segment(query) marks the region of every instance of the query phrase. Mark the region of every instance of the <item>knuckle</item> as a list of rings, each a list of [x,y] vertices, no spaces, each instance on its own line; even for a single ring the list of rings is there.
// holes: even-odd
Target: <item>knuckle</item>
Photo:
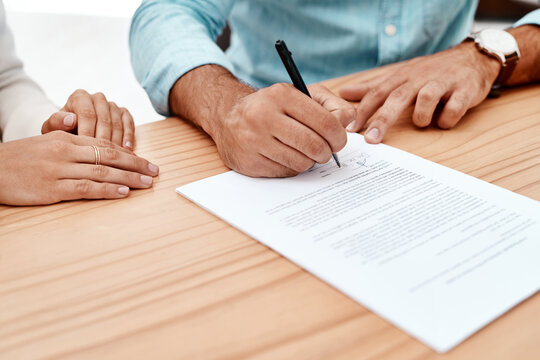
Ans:
[[[124,127],[122,122],[120,121],[112,121],[112,126],[114,130],[120,130],[124,128],[122,127]]]
[[[311,158],[321,158],[325,151],[325,147],[324,146],[321,142],[317,141],[310,141],[307,145],[307,150]]]
[[[346,108],[342,113],[342,120],[346,121],[348,120],[355,119],[356,117],[356,109],[355,107],[351,105],[351,106]]]
[[[288,84],[282,83],[277,83],[272,85],[268,88],[270,96],[279,96],[281,95],[290,89],[290,87]]]
[[[68,138],[69,133],[60,130],[56,130],[49,133],[49,136],[55,139],[63,140]]]
[[[135,158],[135,161],[133,162],[136,168],[142,171],[148,171],[148,167],[149,163],[148,161],[141,158]]]
[[[409,89],[405,86],[401,86],[394,90],[393,90],[391,94],[392,98],[398,99],[402,99],[407,97],[409,92]]]
[[[106,177],[108,174],[108,168],[102,165],[95,165],[92,170],[93,173],[96,177],[101,179]]]
[[[91,180],[81,180],[81,181],[77,183],[75,187],[75,191],[78,195],[83,197],[89,194],[90,194],[92,185],[93,184],[89,181]]]
[[[380,122],[386,124],[387,124],[390,122],[391,114],[389,110],[387,109],[381,109],[377,115],[376,119]]]
[[[376,98],[380,98],[384,97],[385,93],[382,88],[378,87],[374,87],[370,89],[367,94],[369,97]]]
[[[96,143],[95,145],[101,148],[110,148],[112,147],[112,143],[109,140],[101,138],[97,138],[99,139],[96,139]]]
[[[125,175],[129,183],[134,184],[140,184],[141,182],[141,176],[138,174],[131,172]]]
[[[107,147],[103,149],[103,154],[106,159],[110,161],[114,161],[118,160],[119,156],[119,152],[113,148],[111,147]]]
[[[112,123],[112,121],[110,117],[106,116],[107,117],[101,117],[99,121],[100,125],[104,126],[105,127],[111,127]]]
[[[93,95],[93,97],[97,100],[106,100],[106,99],[105,95],[101,92],[98,92]]]
[[[89,95],[88,92],[83,89],[76,89],[72,95],[72,97],[78,97],[87,96]]]
[[[96,119],[96,113],[93,108],[84,108],[77,111],[77,115],[84,118],[90,118],[94,120]]]
[[[60,140],[56,140],[50,143],[52,144],[50,144],[52,151],[54,151],[56,153],[62,153],[66,152],[67,148],[67,143],[64,142]]]
[[[436,100],[435,97],[434,93],[428,90],[423,89],[419,92],[418,96],[418,100],[425,103],[430,103]]]
[[[332,114],[328,113],[323,117],[321,127],[322,127],[322,131],[326,134],[333,134],[340,131],[342,128],[337,119]]]

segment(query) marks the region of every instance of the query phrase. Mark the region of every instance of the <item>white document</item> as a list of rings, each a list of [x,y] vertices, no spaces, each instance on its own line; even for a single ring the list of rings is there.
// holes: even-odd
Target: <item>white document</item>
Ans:
[[[347,147],[339,153],[344,168],[339,169],[333,162],[318,166],[293,178],[281,179],[256,179],[229,172],[180,187],[176,191],[296,263],[439,352],[447,351],[502,314],[540,289],[540,203],[464,174],[383,144],[369,146],[360,134],[349,135]]]

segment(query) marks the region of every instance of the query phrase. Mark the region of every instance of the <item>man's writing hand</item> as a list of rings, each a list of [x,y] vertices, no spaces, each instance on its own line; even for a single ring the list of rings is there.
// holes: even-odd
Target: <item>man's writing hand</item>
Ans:
[[[355,113],[354,106],[331,93],[327,88],[317,85],[310,86],[309,90],[313,98],[308,97],[289,84],[277,84],[242,97],[220,121],[220,126],[211,134],[226,165],[232,169],[249,176],[258,177],[280,177],[293,176],[310,168],[316,163],[324,163],[331,159],[332,153],[341,150],[345,145],[347,140],[345,127],[354,119]]]

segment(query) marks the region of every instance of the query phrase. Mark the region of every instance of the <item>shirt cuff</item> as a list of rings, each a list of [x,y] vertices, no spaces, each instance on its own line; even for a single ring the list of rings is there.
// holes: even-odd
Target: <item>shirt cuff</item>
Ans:
[[[540,27],[540,8],[529,13],[514,24],[513,27],[517,27],[523,25],[530,24],[539,25]]]
[[[169,94],[177,80],[186,73],[200,66],[210,64],[219,65],[234,74],[234,67],[220,48],[213,44],[213,46],[202,46],[199,48],[187,49],[180,45],[175,47],[170,46],[162,51],[154,63],[150,71],[146,77],[142,82],[143,87],[149,95],[152,105],[159,114],[166,116],[172,116],[169,106]]]

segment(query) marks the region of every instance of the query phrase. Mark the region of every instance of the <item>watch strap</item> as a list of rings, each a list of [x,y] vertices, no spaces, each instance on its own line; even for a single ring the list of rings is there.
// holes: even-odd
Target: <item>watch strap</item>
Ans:
[[[506,56],[506,62],[502,65],[501,70],[494,84],[495,85],[504,85],[508,79],[509,79],[513,72],[518,62],[519,58],[518,52],[514,52],[514,53],[508,56]]]

